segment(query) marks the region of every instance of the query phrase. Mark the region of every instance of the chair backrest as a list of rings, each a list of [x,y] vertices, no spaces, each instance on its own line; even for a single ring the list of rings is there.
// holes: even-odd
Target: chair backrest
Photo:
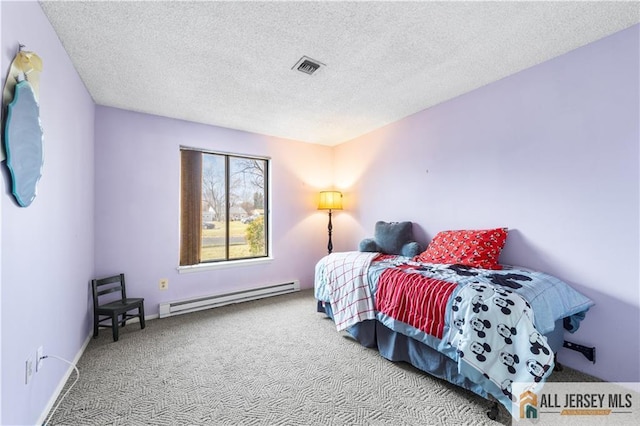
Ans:
[[[92,285],[94,308],[98,308],[100,297],[111,293],[120,292],[120,299],[126,299],[126,291],[124,274],[117,275],[100,279],[94,279],[91,281]]]

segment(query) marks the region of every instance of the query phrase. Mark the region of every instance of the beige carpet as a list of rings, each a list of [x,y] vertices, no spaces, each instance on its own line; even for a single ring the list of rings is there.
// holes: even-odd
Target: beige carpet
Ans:
[[[343,333],[336,332],[333,322],[315,311],[315,301],[310,289],[302,292],[148,322],[143,331],[136,322],[123,329],[118,342],[112,342],[110,330],[102,328],[99,338],[91,341],[79,362],[80,379],[62,403],[49,424],[64,425],[419,425],[472,425],[509,424],[510,418],[502,407],[497,423],[485,416],[490,402],[471,393],[421,372],[405,364],[388,362],[374,350],[363,347]],[[569,369],[551,375],[557,381],[589,381],[594,379]]]

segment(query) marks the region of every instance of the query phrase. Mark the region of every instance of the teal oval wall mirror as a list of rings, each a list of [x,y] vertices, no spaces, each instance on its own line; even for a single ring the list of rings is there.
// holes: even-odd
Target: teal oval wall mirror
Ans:
[[[8,105],[4,138],[7,161],[7,165],[11,174],[12,182],[12,193],[21,207],[28,207],[36,197],[36,186],[42,174],[43,158],[43,135],[39,115],[39,107],[33,89],[27,80],[18,82],[15,88],[15,92],[12,102]]]

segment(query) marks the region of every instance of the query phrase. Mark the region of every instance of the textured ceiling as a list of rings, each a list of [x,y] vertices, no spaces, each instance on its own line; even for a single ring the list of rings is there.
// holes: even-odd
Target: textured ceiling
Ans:
[[[243,130],[319,144],[336,145],[444,101],[584,45],[640,22],[639,2],[219,2],[207,1],[191,2],[67,2],[40,2],[80,75],[97,104]],[[327,64],[311,76],[291,69],[303,55]]]

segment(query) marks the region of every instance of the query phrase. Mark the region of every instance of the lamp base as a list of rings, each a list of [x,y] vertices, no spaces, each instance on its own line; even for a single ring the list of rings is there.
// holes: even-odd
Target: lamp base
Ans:
[[[327,245],[328,250],[328,254],[331,254],[333,249],[332,238],[331,240],[332,232],[332,221],[331,223],[332,213],[330,209],[328,212],[329,219],[328,226],[328,247]]]

